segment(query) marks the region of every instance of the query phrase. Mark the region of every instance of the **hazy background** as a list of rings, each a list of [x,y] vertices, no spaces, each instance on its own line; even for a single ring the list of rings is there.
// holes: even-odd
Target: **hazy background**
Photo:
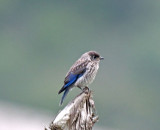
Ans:
[[[34,125],[39,125],[42,130],[45,122],[47,126],[56,113],[64,107],[59,107],[59,102],[62,95],[57,94],[63,83],[64,77],[72,64],[85,52],[91,50],[96,50],[106,59],[101,62],[99,71],[95,81],[90,87],[94,92],[94,96],[95,104],[100,118],[96,126],[106,128],[122,130],[160,130],[160,37],[160,1],[158,0],[92,0],[84,0],[78,1],[72,0],[68,1],[48,0],[44,1],[36,0],[1,0],[0,3],[0,112],[7,115],[1,116],[0,130],[8,130],[11,128],[17,130],[14,125],[19,126],[19,122],[18,115],[22,123],[27,124],[26,115],[29,119],[41,120],[41,123]],[[78,89],[72,89],[64,103],[64,106],[76,95],[81,91]],[[45,116],[41,116],[42,119],[33,117],[37,114],[37,110],[40,110],[39,114],[45,113]],[[15,123],[11,126],[6,123],[17,120],[17,124]],[[24,107],[35,110],[35,112],[24,109]],[[9,111],[15,114],[7,114]],[[19,114],[20,110],[24,114]],[[7,120],[2,120],[4,116]]]

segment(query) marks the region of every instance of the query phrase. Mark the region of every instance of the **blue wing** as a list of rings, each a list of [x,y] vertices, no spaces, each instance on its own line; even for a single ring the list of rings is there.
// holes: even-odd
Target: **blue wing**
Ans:
[[[59,94],[64,91],[64,93],[61,100],[60,104],[62,104],[64,99],[68,93],[70,88],[71,88],[71,87],[77,80],[79,78],[83,75],[86,71],[87,62],[84,62],[82,63],[72,67],[69,72],[65,78],[63,87],[61,88],[58,94]]]
[[[60,104],[61,106],[63,102],[63,101],[67,95],[72,84],[76,82],[77,79],[81,77],[84,73],[86,71],[84,71],[80,74],[72,74],[74,73],[69,74],[68,79],[69,81],[63,86],[59,92],[59,94],[64,91],[64,93],[61,99]]]
[[[70,72],[65,79],[64,84],[64,85],[59,92],[59,94],[65,90],[65,89],[69,88],[72,84],[76,82],[78,78],[79,78],[84,74],[86,69],[85,68],[82,72],[81,70],[81,73],[76,73]]]

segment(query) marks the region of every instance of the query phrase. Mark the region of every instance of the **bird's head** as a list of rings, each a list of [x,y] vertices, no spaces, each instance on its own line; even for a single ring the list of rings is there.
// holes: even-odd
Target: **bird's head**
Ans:
[[[83,56],[88,58],[90,60],[94,62],[100,62],[98,61],[105,59],[99,55],[96,51],[89,51],[90,52],[86,52],[84,55],[83,53]]]

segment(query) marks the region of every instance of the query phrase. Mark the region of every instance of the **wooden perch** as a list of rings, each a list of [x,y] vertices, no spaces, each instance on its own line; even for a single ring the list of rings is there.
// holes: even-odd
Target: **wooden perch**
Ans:
[[[95,107],[94,102],[92,98],[92,93],[86,86],[83,90],[83,92],[81,93],[72,101],[58,114],[54,120],[50,125],[49,129],[52,130],[92,130],[93,125],[97,122],[98,118],[99,117],[95,115]]]

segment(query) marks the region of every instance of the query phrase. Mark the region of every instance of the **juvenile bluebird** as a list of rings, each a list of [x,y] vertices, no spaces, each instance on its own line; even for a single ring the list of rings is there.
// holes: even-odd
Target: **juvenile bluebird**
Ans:
[[[97,52],[93,51],[89,51],[89,52],[84,53],[72,66],[66,75],[63,86],[60,90],[58,94],[62,93],[64,91],[63,95],[61,99],[60,104],[62,105],[64,99],[68,93],[71,88],[76,87],[80,88],[81,89],[93,82],[93,79],[94,81],[96,75],[99,68],[99,64],[100,60],[104,59],[104,58],[100,56]]]

